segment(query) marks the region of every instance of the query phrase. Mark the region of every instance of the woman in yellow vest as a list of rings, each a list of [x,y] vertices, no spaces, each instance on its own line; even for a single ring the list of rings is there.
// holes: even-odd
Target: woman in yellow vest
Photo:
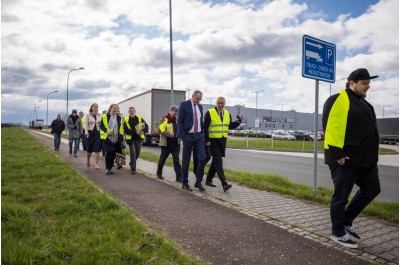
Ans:
[[[121,144],[123,137],[123,129],[122,120],[118,113],[118,107],[116,104],[112,104],[109,108],[108,113],[102,115],[102,121],[100,125],[100,137],[103,141],[103,149],[106,153],[105,159],[106,169],[106,174],[109,175],[114,173],[111,170],[116,157],[116,153],[122,153]]]

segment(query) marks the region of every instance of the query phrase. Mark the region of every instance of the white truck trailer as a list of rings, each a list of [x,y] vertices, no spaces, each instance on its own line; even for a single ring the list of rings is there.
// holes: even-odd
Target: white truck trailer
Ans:
[[[160,118],[170,111],[169,110],[171,103],[171,91],[169,90],[159,89],[153,88],[147,91],[124,100],[116,105],[120,106],[120,111],[124,116],[124,117],[128,116],[128,109],[133,106],[136,110],[136,114],[140,116],[145,120],[149,127],[149,132],[145,134],[145,138],[143,142],[144,145],[154,144],[158,144],[160,139],[159,129],[158,129]],[[186,91],[182,90],[174,90],[174,104],[178,106],[181,102],[185,100]]]

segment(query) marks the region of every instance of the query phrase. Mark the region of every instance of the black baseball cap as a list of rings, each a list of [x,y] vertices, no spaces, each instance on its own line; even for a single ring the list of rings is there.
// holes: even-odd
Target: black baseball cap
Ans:
[[[351,73],[347,79],[349,81],[353,80],[354,81],[369,79],[374,79],[378,77],[379,76],[370,76],[370,75],[367,69],[363,68],[359,68]]]

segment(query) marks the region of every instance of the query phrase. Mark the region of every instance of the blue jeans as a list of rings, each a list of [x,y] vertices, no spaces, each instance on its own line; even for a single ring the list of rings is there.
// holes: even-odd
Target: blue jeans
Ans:
[[[69,139],[69,149],[70,153],[72,150],[72,144],[74,141],[74,147],[73,154],[76,155],[77,155],[78,148],[79,144],[80,138],[72,138],[74,139]]]
[[[61,133],[53,133],[54,139],[54,146],[56,150],[59,150],[60,145],[61,141]]]
[[[206,161],[205,148],[205,137],[203,132],[195,134],[193,133],[185,134],[183,141],[183,145],[182,168],[182,174],[181,172],[182,179],[182,185],[188,185],[188,175],[190,159],[192,151],[193,145],[197,152],[198,162],[198,166],[196,170],[196,183],[201,183],[203,179],[205,163]]]

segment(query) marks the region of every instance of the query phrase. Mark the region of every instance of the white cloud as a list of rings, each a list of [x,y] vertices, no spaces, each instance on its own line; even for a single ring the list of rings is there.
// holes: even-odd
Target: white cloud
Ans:
[[[369,8],[367,12],[357,18],[349,14],[342,14],[334,21],[325,20],[323,11],[314,13],[305,21],[303,16],[308,9],[307,4],[296,4],[289,0],[269,1],[256,8],[253,1],[242,1],[238,4],[227,2],[220,4],[190,0],[177,0],[173,2],[174,54],[174,90],[199,89],[204,90],[204,98],[226,96],[228,105],[243,104],[255,108],[255,94],[250,91],[265,90],[258,94],[258,107],[281,109],[281,103],[298,111],[314,112],[314,80],[301,77],[301,40],[304,33],[336,44],[338,54],[336,79],[347,77],[352,70],[361,67],[368,68],[371,74],[377,74],[381,77],[373,82],[368,99],[375,105],[382,105],[389,101],[393,107],[385,109],[385,115],[398,116],[398,65],[399,59],[398,0],[383,0]],[[58,1],[2,1],[2,111],[14,109],[2,119],[25,121],[28,113],[34,108],[33,95],[44,100],[49,91],[60,91],[50,96],[49,109],[54,114],[65,109],[67,73],[74,68],[84,66],[85,70],[71,72],[69,83],[69,106],[86,111],[92,102],[98,102],[101,109],[153,87],[169,89],[170,84],[169,53],[169,7],[167,1],[141,0],[131,2],[90,0]],[[320,109],[329,94],[329,84],[321,82],[320,95]],[[344,80],[331,85],[333,93],[344,85]],[[41,112],[46,105],[41,105]]]

